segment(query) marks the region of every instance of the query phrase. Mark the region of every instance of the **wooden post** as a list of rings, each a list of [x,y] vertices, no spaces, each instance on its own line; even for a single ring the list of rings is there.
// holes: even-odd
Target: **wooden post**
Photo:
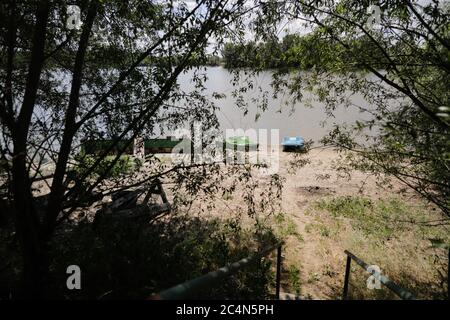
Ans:
[[[344,284],[343,293],[343,300],[347,300],[348,290],[349,281],[351,262],[351,257],[347,255],[346,267],[345,274]]]

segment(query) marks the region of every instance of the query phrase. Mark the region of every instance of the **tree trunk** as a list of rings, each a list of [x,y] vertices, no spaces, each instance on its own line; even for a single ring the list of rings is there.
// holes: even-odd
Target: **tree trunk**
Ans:
[[[41,297],[43,290],[44,277],[47,269],[44,256],[45,251],[39,233],[39,220],[34,206],[29,175],[26,164],[27,146],[27,140],[30,123],[35,104],[39,81],[43,65],[47,23],[49,12],[49,5],[48,1],[41,1],[38,5],[36,13],[36,21],[32,41],[31,59],[29,65],[25,91],[22,104],[18,118],[14,125],[13,135],[14,149],[12,172],[12,187],[14,202],[14,212],[16,229],[21,247],[23,262],[23,289],[22,296],[27,297]]]
[[[63,198],[65,190],[64,183],[64,176],[66,172],[67,164],[71,150],[72,142],[77,129],[76,124],[76,115],[78,110],[80,90],[82,84],[83,68],[90,35],[94,20],[96,16],[98,8],[98,4],[97,0],[92,0],[89,5],[88,11],[80,39],[73,69],[73,75],[68,106],[65,117],[65,124],[61,146],[59,152],[49,198],[49,201],[42,232],[46,239],[50,239],[56,226],[56,221],[62,207]]]
[[[26,169],[25,154],[23,153],[16,156],[13,162],[12,171],[12,189],[14,197],[14,205],[16,230],[21,247],[23,259],[23,291],[20,295],[28,298],[41,296],[43,289],[44,278],[46,266],[44,255],[44,249],[39,234],[39,220],[33,202],[28,174]],[[16,150],[22,146],[15,146]]]

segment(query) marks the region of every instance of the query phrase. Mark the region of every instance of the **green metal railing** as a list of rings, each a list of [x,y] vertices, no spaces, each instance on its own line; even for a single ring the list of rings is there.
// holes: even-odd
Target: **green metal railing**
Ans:
[[[259,259],[263,258],[276,249],[277,251],[276,292],[276,298],[279,299],[280,293],[281,269],[281,253],[283,242],[279,242],[253,255],[245,258],[204,275],[187,281],[183,283],[162,291],[157,294],[150,297],[153,300],[175,300],[188,298],[203,290],[209,289],[215,286],[222,279],[227,278],[243,269]]]
[[[402,299],[407,300],[414,300],[416,299],[413,294],[402,288],[396,284],[388,278],[380,273],[376,273],[375,271],[369,269],[370,266],[362,260],[357,257],[349,251],[345,250],[344,252],[347,256],[345,275],[344,281],[343,296],[343,300],[346,300],[348,296],[348,290],[349,280],[351,268],[351,260],[355,261],[356,263],[370,274],[375,276],[381,283],[393,292]]]

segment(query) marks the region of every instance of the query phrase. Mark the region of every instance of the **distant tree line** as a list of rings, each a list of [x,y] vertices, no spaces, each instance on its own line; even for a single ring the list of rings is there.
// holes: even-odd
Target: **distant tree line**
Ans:
[[[225,67],[229,69],[240,68],[265,69],[288,68],[295,68],[305,70],[309,70],[315,66],[327,69],[328,65],[333,65],[333,69],[338,64],[345,65],[345,70],[352,66],[356,69],[362,69],[364,65],[356,62],[348,55],[348,49],[344,49],[341,44],[330,38],[325,38],[315,33],[311,33],[306,35],[292,34],[287,35],[281,40],[275,38],[259,43],[252,41],[237,44],[233,43],[226,43],[222,51],[223,61]],[[351,48],[356,51],[364,51],[368,52],[373,51],[373,43],[363,36],[353,42]],[[382,61],[386,59],[381,54],[374,58],[373,54],[367,56],[375,61]]]

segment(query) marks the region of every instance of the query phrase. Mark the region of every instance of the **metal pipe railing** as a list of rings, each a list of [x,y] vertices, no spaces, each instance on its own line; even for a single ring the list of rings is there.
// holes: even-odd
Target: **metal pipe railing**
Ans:
[[[150,297],[153,300],[175,300],[188,298],[200,291],[211,288],[222,279],[226,278],[236,273],[249,265],[256,260],[266,256],[275,249],[277,249],[277,264],[276,287],[276,298],[279,299],[280,293],[281,267],[281,249],[284,242],[279,242],[251,256],[245,258],[204,275],[187,281],[181,284],[172,287]]]
[[[402,288],[396,284],[388,278],[380,273],[375,272],[369,270],[369,265],[362,260],[357,257],[349,251],[345,250],[344,252],[347,256],[346,268],[344,282],[343,296],[343,300],[347,299],[348,292],[348,288],[350,273],[351,269],[350,268],[352,259],[356,263],[370,274],[375,276],[380,282],[382,284],[392,291],[398,296],[402,299],[407,300],[414,300],[416,299],[413,294]]]

